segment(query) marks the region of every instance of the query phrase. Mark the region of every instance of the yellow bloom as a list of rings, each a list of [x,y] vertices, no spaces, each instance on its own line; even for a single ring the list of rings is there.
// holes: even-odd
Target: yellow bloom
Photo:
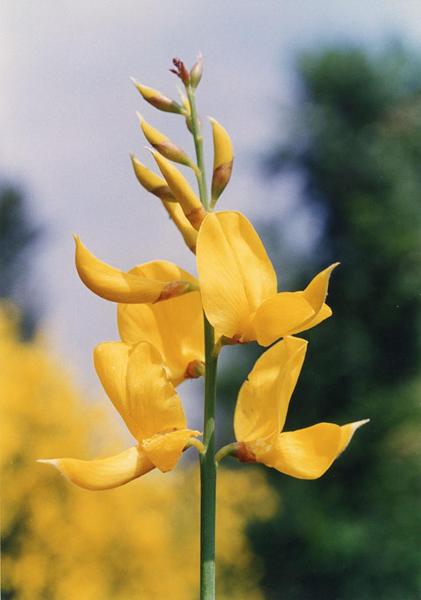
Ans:
[[[200,295],[198,291],[173,298],[170,302],[162,302],[154,304],[118,304],[118,323],[121,339],[128,344],[133,345],[140,341],[148,341],[160,352],[170,380],[175,386],[184,379],[190,363],[197,361],[204,361],[203,314]],[[164,261],[154,261],[132,269],[138,277],[155,280],[162,280],[181,279],[194,285],[196,281],[190,274],[177,267],[172,263]]]
[[[251,224],[241,213],[229,211],[207,215],[200,228],[197,243],[197,261],[202,299],[206,316],[215,329],[217,338],[223,336],[239,342],[247,342],[255,340],[263,346],[268,346],[278,339],[311,328],[330,316],[333,312],[324,302],[326,298],[329,278],[332,271],[338,263],[332,265],[317,275],[303,291],[277,293],[277,278],[271,262],[259,237]]]
[[[186,420],[180,399],[163,366],[161,354],[149,343],[141,342],[133,347],[121,342],[107,342],[97,346],[94,352],[94,362],[97,373],[106,392],[128,427],[138,444],[119,454],[108,458],[88,461],[69,458],[50,459],[40,461],[51,464],[60,470],[70,481],[83,488],[94,490],[108,489],[122,485],[148,472],[156,467],[165,472],[173,469],[190,438],[201,434],[186,427]]]
[[[348,445],[355,431],[369,420],[364,420],[340,426],[330,423],[322,423],[309,427],[290,432],[282,432],[285,422],[290,400],[298,379],[305,357],[307,342],[299,338],[287,337],[262,354],[256,363],[247,380],[240,389],[234,419],[235,436],[238,442],[236,455],[244,462],[259,462],[291,476],[303,479],[316,479],[325,473],[334,461]]]
[[[134,303],[154,303],[181,295],[197,289],[195,282],[181,280],[177,278],[169,281],[161,281],[138,276],[135,268],[128,272],[121,271],[97,259],[82,243],[79,238],[75,236],[76,248],[75,262],[78,273],[82,281],[91,291],[105,299],[115,302]]]

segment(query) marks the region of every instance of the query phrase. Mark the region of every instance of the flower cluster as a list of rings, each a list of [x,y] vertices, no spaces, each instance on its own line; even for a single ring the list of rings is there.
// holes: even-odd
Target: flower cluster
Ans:
[[[319,324],[333,314],[326,301],[330,275],[337,264],[329,266],[315,276],[302,291],[279,291],[275,270],[256,231],[244,215],[233,211],[213,212],[213,208],[231,178],[233,160],[232,143],[226,130],[214,119],[210,119],[213,135],[214,157],[210,202],[205,187],[203,159],[199,148],[197,164],[176,144],[140,117],[140,128],[152,147],[151,152],[161,174],[152,171],[132,155],[134,172],[141,185],[160,200],[181,234],[188,248],[196,254],[198,279],[172,263],[160,260],[136,266],[126,273],[100,261],[76,237],[76,268],[83,283],[95,294],[118,304],[118,323],[121,341],[100,344],[94,351],[94,364],[103,387],[136,441],[136,445],[111,458],[89,461],[66,458],[48,460],[77,485],[90,489],[105,489],[121,485],[157,468],[163,472],[173,470],[184,449],[194,445],[201,453],[205,446],[197,439],[201,432],[188,429],[177,387],[185,379],[205,375],[204,319],[214,328],[215,355],[226,345],[255,342],[269,349],[259,358],[239,393],[234,419],[235,441],[218,452],[217,459],[230,454],[245,462],[259,462],[294,477],[312,479],[320,477],[348,444],[355,430],[366,421],[359,421],[341,426],[329,423],[322,423],[292,432],[283,432],[288,406],[304,361],[307,341],[294,336]],[[182,116],[198,144],[194,92],[201,78],[202,62],[200,57],[190,72],[179,59],[174,61],[175,70],[189,94],[178,103],[151,88],[134,82],[142,97],[156,108]],[[192,170],[198,180],[199,196],[194,191],[174,162]]]

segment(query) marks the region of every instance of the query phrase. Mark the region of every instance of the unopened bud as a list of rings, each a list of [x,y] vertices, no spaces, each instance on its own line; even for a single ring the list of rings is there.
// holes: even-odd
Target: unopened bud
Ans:
[[[142,164],[134,155],[131,155],[131,159],[134,171],[139,182],[147,191],[164,200],[175,203],[176,200],[165,180]]]
[[[173,221],[177,228],[180,232],[188,248],[195,254],[197,241],[198,232],[191,224],[185,215],[179,203],[172,201],[168,201],[163,198],[161,198],[162,203],[172,221]]]
[[[139,84],[133,77],[131,80],[144,99],[150,104],[156,108],[163,111],[168,112],[180,114],[183,112],[181,107],[176,101],[172,100],[157,90],[153,88]]]
[[[205,375],[205,365],[203,361],[197,360],[192,360],[187,366],[185,373],[185,379],[195,379]]]
[[[132,154],[131,158],[135,174],[140,184],[149,192],[160,198],[161,201],[169,216],[180,232],[186,244],[191,251],[195,253],[198,232],[193,227],[186,217],[181,207],[172,193],[165,180],[150,170],[145,166]]]
[[[197,59],[195,63],[190,71],[190,82],[193,89],[196,89],[200,82],[202,76],[203,70],[203,57],[201,53],[199,53]]]
[[[148,142],[161,154],[166,158],[180,164],[194,168],[194,164],[185,152],[177,146],[167,137],[149,124],[138,114],[141,128]]]
[[[206,215],[206,213],[198,197],[194,192],[186,179],[182,174],[171,162],[155,151],[151,152],[159,168],[174,196],[181,206],[185,215],[194,228],[198,230],[202,221]]]
[[[214,158],[212,182],[211,193],[213,207],[228,183],[231,177],[233,162],[233,149],[231,139],[225,128],[220,125],[214,118],[209,118],[212,126],[214,150]]]
[[[185,86],[189,85],[190,81],[190,75],[182,60],[178,58],[173,58],[172,62],[175,68],[174,69],[170,69],[170,71],[178,76],[184,84]]]

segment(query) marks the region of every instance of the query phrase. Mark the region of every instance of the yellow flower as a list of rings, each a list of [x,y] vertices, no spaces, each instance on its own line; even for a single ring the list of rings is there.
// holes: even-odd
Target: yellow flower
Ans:
[[[128,272],[121,271],[97,259],[82,243],[79,238],[75,235],[76,250],[75,260],[78,273],[82,281],[91,291],[105,299],[116,302],[133,303],[154,303],[181,295],[197,289],[196,282],[180,280],[179,276],[169,281],[161,281],[153,279],[148,279],[143,276],[139,277],[135,268]]]
[[[259,358],[239,392],[234,421],[235,436],[237,440],[236,457],[245,462],[260,462],[290,476],[303,479],[316,479],[325,473],[337,457],[348,445],[355,431],[369,420],[364,420],[340,426],[330,423],[322,423],[290,432],[282,432],[285,422],[290,400],[298,379],[305,357],[307,341],[289,336],[268,350]]]
[[[117,455],[108,458],[88,461],[69,458],[50,459],[41,461],[54,465],[71,481],[81,487],[93,490],[102,490],[120,486],[150,471],[156,467],[165,472],[173,469],[190,438],[201,434],[186,427],[186,420],[180,399],[163,366],[161,354],[149,343],[141,342],[132,347],[122,342],[107,342],[97,346],[94,352],[94,360],[96,371],[107,394],[125,422],[130,432],[137,441],[137,445]]]
[[[261,345],[268,346],[278,339],[313,327],[331,315],[332,311],[324,302],[326,298],[329,278],[332,271],[338,263],[332,265],[317,275],[303,291],[277,293],[277,278],[271,262],[259,237],[251,224],[241,213],[228,211],[207,215],[200,228],[196,248],[199,279],[204,310],[209,321],[214,326],[217,338],[224,336],[239,342],[257,341]]]
[[[178,385],[188,374],[189,365],[197,361],[204,362],[203,313],[199,291],[173,298],[170,302],[162,302],[154,304],[118,304],[118,323],[121,339],[128,344],[133,345],[140,341],[146,341],[152,344],[159,352],[165,365],[169,378],[174,385]],[[195,285],[195,280],[191,275],[167,261],[154,261],[132,269],[138,277],[155,280],[168,280],[180,278],[185,281]]]

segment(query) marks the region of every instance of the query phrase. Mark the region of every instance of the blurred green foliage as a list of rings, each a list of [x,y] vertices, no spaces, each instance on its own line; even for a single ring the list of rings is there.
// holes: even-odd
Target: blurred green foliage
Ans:
[[[266,167],[276,176],[293,171],[302,177],[307,210],[324,228],[293,288],[300,290],[314,273],[338,259],[342,263],[332,276],[328,301],[334,311],[334,317],[305,335],[310,341],[306,362],[291,404],[286,429],[290,430],[324,420],[341,423],[369,417],[372,422],[357,434],[349,449],[324,477],[316,481],[296,481],[272,471],[271,480],[281,496],[282,510],[272,522],[257,526],[251,532],[257,550],[263,558],[267,574],[264,581],[267,599],[310,600],[403,600],[415,600],[421,598],[421,449],[420,366],[421,284],[421,61],[396,45],[379,58],[354,48],[335,48],[302,56],[298,65],[302,93],[288,141],[267,157]],[[248,371],[239,362],[229,369],[220,389],[223,396],[233,393]],[[271,251],[273,261],[288,269],[288,256],[278,256]],[[278,238],[285,230],[287,222],[278,227]]]
[[[31,262],[32,254],[34,247],[34,242],[38,240],[40,233],[40,229],[32,223],[28,213],[28,208],[24,194],[17,186],[0,181],[0,300],[10,299],[20,308],[20,332],[24,340],[33,336],[38,316],[38,309],[36,305],[36,296],[30,288],[33,283],[33,261]],[[27,268],[29,263],[32,268]]]

